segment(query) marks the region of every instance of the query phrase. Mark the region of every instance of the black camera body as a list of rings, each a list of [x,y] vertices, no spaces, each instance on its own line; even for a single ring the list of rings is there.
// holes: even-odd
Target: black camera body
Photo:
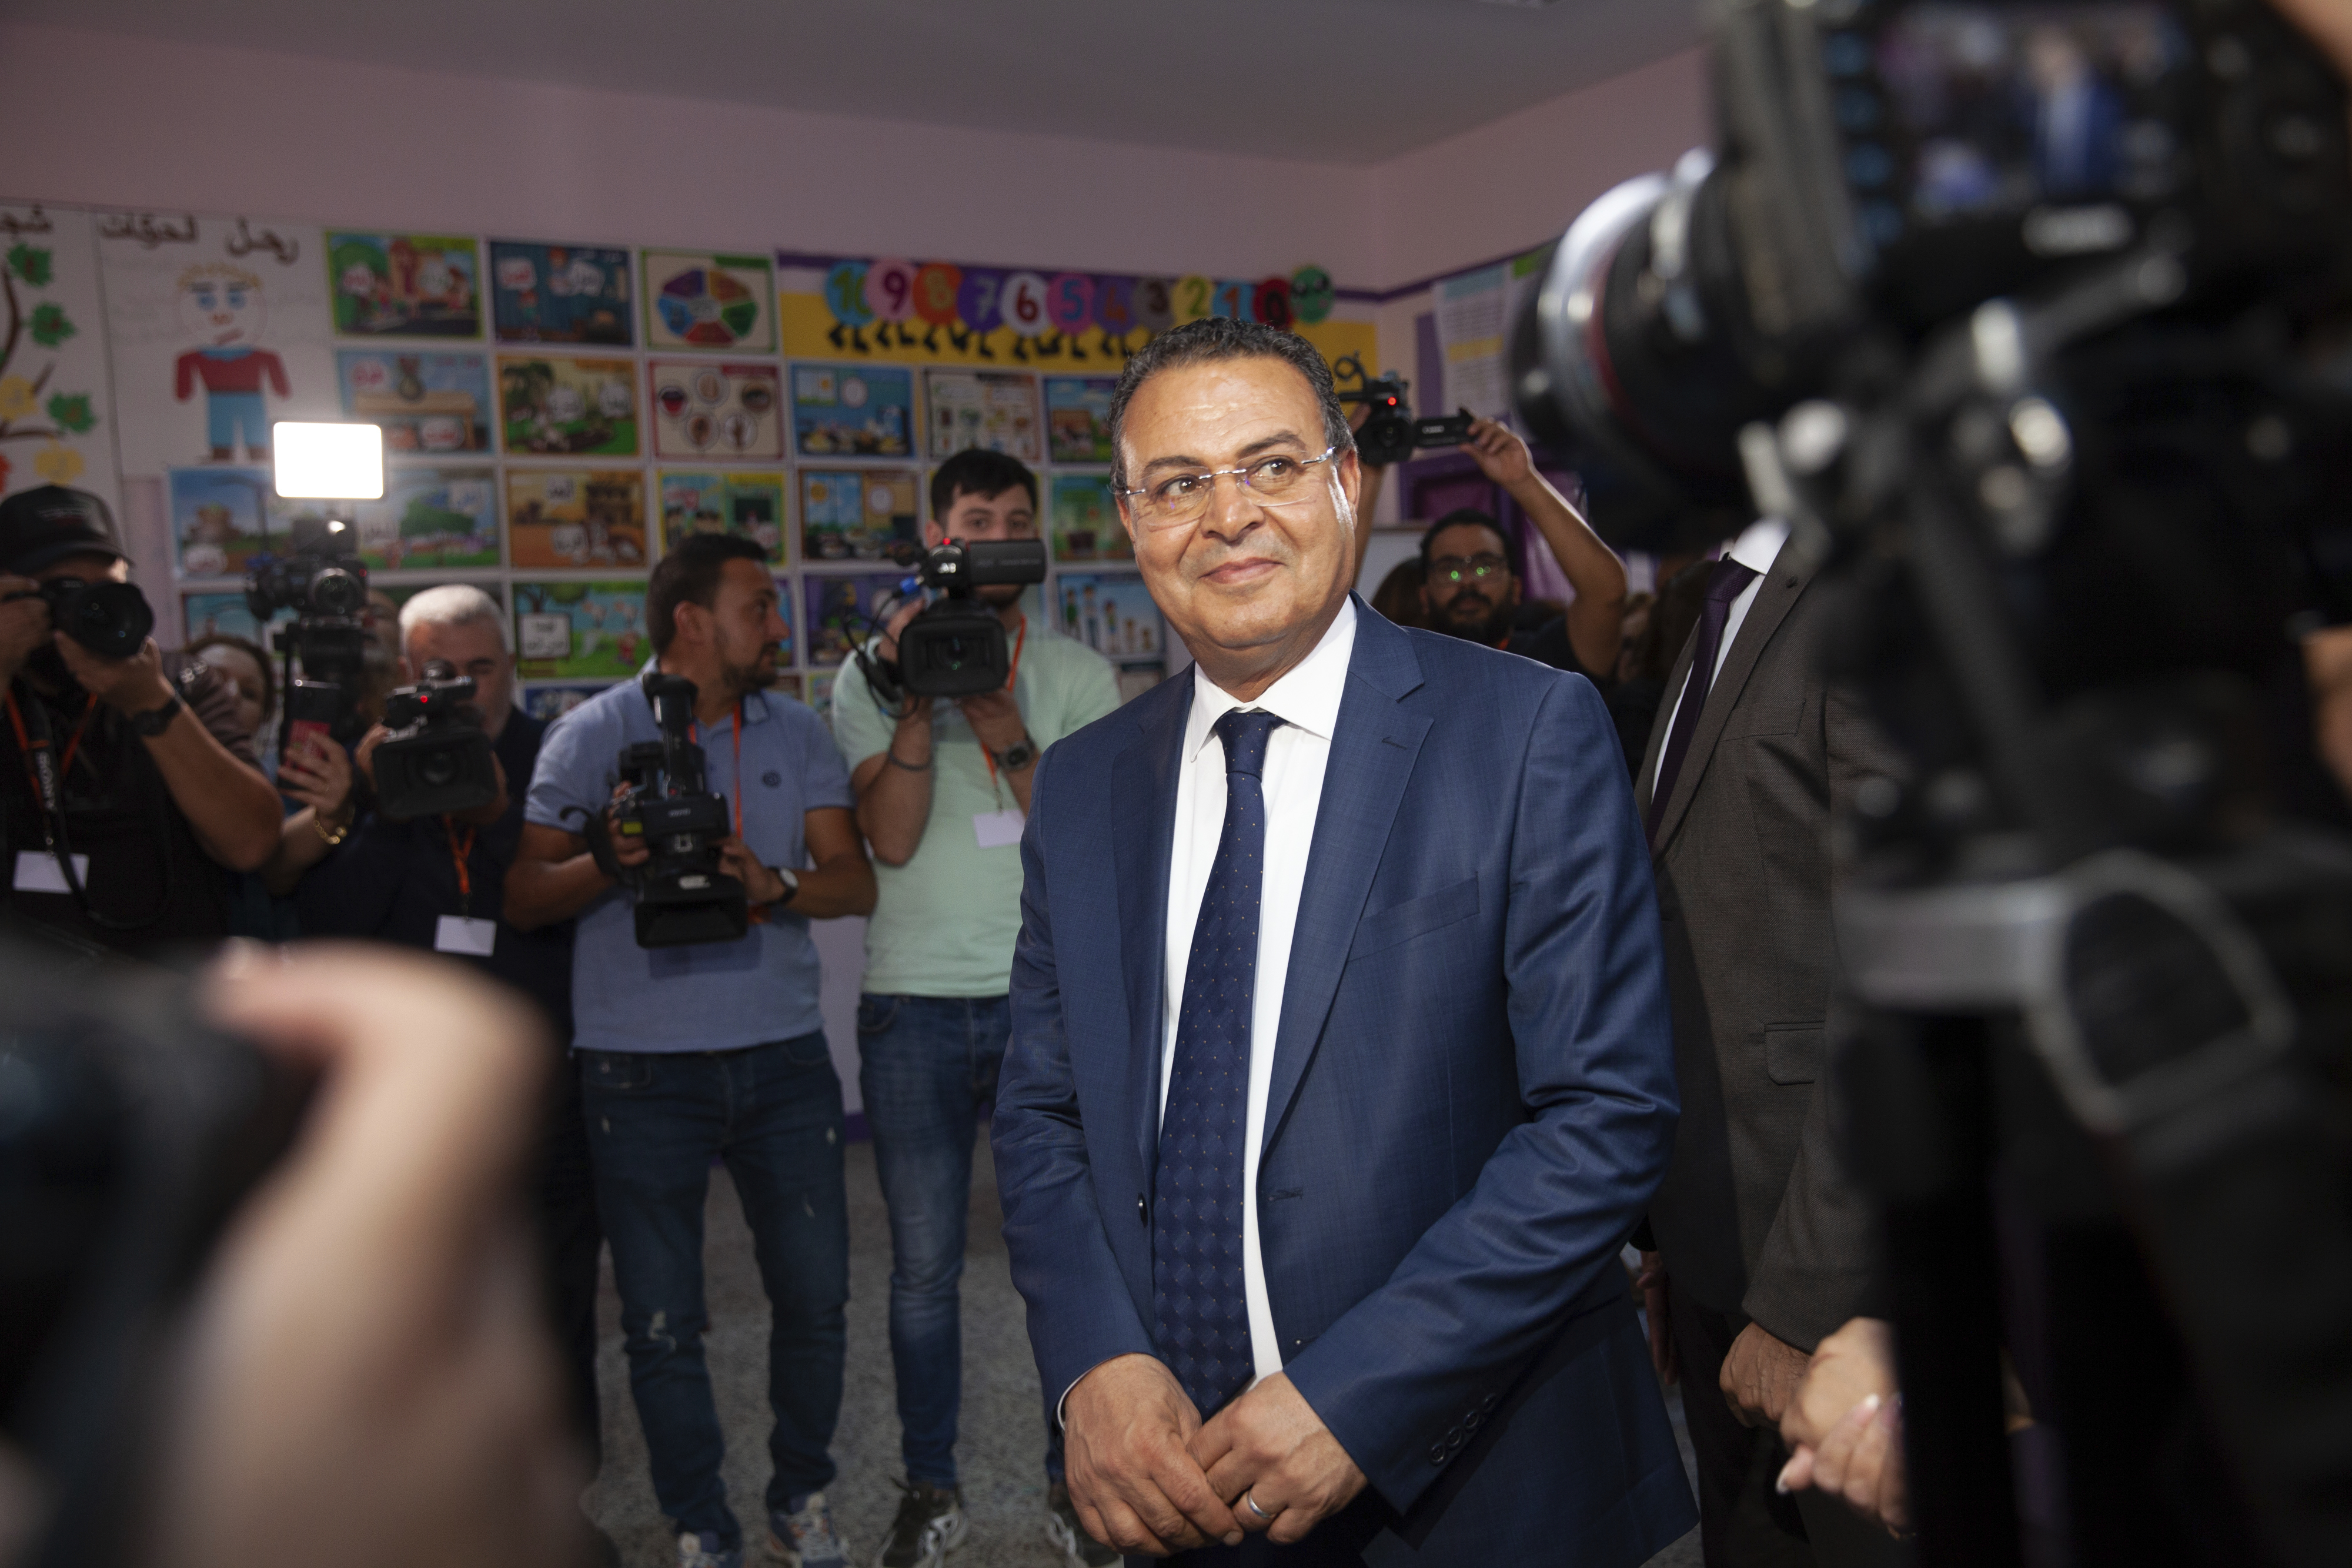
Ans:
[[[651,858],[640,867],[625,870],[616,862],[602,813],[583,812],[583,831],[602,870],[634,892],[635,937],[639,946],[650,948],[739,940],[749,931],[749,908],[742,883],[723,871],[718,842],[731,833],[727,800],[707,788],[704,750],[691,739],[697,687],[686,678],[656,671],[646,674],[640,683],[662,735],[660,741],[632,744],[621,752],[617,769],[625,787],[613,814],[618,834],[643,841]]]
[[[154,628],[154,612],[135,583],[108,581],[90,583],[70,577],[46,580],[35,591],[10,595],[9,599],[39,598],[48,604],[53,630],[66,634],[97,657],[113,660],[126,659],[138,653]]]
[[[469,704],[477,691],[475,681],[459,675],[445,660],[429,662],[419,683],[396,689],[386,699],[383,723],[391,733],[373,753],[375,804],[385,816],[400,820],[476,810],[497,800],[498,781],[493,747]]]
[[[265,624],[281,611],[294,611],[294,622],[273,629],[271,645],[286,663],[281,689],[293,692],[298,662],[312,704],[331,697],[332,718],[325,721],[334,740],[355,741],[363,727],[356,709],[367,632],[361,619],[369,601],[366,566],[345,541],[348,531],[343,524],[312,516],[294,519],[290,550],[284,556],[265,552],[253,559],[244,585],[247,608]]]
[[[961,541],[950,538],[927,551],[917,565],[919,581],[943,596],[915,616],[898,633],[897,660],[871,659],[861,650],[856,656],[877,695],[891,704],[908,695],[928,698],[979,695],[1003,688],[1012,674],[1011,646],[996,610],[975,597],[984,586],[1040,584],[1046,574],[1046,548],[1041,539]]]
[[[1371,413],[1354,435],[1360,462],[1374,466],[1388,466],[1409,459],[1417,450],[1457,446],[1466,441],[1473,416],[1465,409],[1452,415],[1415,418],[1406,400],[1411,383],[1393,372],[1375,378],[1366,372],[1358,355],[1349,354],[1334,362],[1334,375],[1350,377],[1361,384],[1337,393],[1339,402],[1369,403]]]

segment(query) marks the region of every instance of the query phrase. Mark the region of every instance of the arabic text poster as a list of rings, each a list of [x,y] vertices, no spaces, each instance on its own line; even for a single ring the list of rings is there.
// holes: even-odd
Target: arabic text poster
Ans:
[[[325,237],[336,330],[346,336],[478,338],[482,335],[479,256],[475,239],[461,236],[329,232]]]
[[[1129,561],[1133,559],[1132,542],[1116,508],[1107,475],[1056,473],[1051,481],[1050,522],[1052,552],[1055,561],[1076,562],[1108,560]]]
[[[338,376],[343,412],[348,418],[382,426],[385,455],[391,459],[489,450],[490,388],[488,361],[482,353],[366,349],[338,350]]]
[[[1113,378],[1048,376],[1045,381],[1049,450],[1054,463],[1106,464],[1113,460],[1109,431],[1109,406],[1116,382]]]
[[[629,470],[509,470],[506,476],[509,549],[512,567],[530,570],[560,569],[586,570],[613,566],[644,569],[648,559],[642,471]]]
[[[100,301],[94,220],[87,212],[0,204],[0,495],[56,483],[98,495],[120,518],[113,445],[115,433]]]
[[[511,455],[636,456],[639,451],[635,364],[630,360],[503,354],[499,357],[500,415],[505,450]]]
[[[631,256],[626,249],[494,240],[489,245],[494,334],[500,342],[544,342],[625,348],[633,347]]]
[[[383,498],[357,503],[355,527],[360,559],[372,570],[499,567],[501,559],[498,487],[494,473],[487,468],[397,468],[388,470]]]
[[[920,475],[912,468],[864,467],[834,469],[804,468],[798,473],[804,560],[879,559],[894,543],[913,542],[919,538],[922,497]]]
[[[1042,460],[1037,379],[1028,372],[977,371],[933,367],[926,371],[925,396],[929,413],[929,455],[934,461],[971,447],[1004,453],[1033,465]]]
[[[1161,614],[1137,574],[1066,573],[1057,575],[1054,584],[1063,632],[1122,666],[1163,664],[1168,638]]]
[[[568,681],[633,677],[653,650],[644,624],[646,584],[642,581],[518,581],[512,589],[519,673],[522,679]]]
[[[275,497],[268,469],[225,466],[174,469],[169,475],[170,521],[181,577],[205,578],[243,574],[257,553],[288,546],[295,505]]]
[[[336,421],[343,417],[337,383],[321,232],[314,227],[185,214],[109,213],[96,215],[121,473],[158,477],[173,468],[204,464],[268,463],[270,425],[279,420]]]
[[[779,374],[772,365],[655,359],[649,366],[656,457],[707,461],[779,460],[783,456]]]
[[[803,576],[803,580],[807,612],[804,622],[809,664],[822,668],[844,664],[854,645],[861,645],[875,629],[875,622],[887,617],[893,599],[900,593],[908,577],[902,572]]]
[[[905,457],[913,455],[913,372],[895,367],[853,364],[797,363],[791,367],[795,447],[799,455],[814,457]]]
[[[789,535],[784,517],[785,477],[781,472],[725,472],[703,470],[665,470],[660,475],[658,487],[662,522],[661,552],[666,553],[691,532],[726,532],[750,538],[761,545],[772,565],[787,565]]]
[[[646,347],[656,349],[689,349],[759,353],[774,352],[775,341],[772,267],[766,256],[648,249],[643,253]]]

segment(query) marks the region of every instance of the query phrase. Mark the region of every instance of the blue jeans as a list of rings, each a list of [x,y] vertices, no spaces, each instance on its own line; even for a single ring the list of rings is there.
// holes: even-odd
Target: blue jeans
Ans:
[[[581,1051],[583,1096],[595,1169],[597,1200],[612,1250],[635,1405],[646,1439],[656,1500],[678,1531],[716,1533],[725,1548],[742,1540],[720,1477],[723,1440],[704,1356],[703,1221],[710,1162],[723,1157],[740,1195],[772,1312],[769,1388],[772,1409],[770,1511],[829,1484],[836,1472],[828,1452],[843,1394],[848,1255],[840,1086],[822,1032],[733,1051],[665,1053]]]
[[[959,1284],[964,1262],[973,1149],[981,1119],[992,1104],[1010,1030],[1007,998],[952,998],[868,994],[861,996],[858,1020],[862,1093],[890,1221],[893,1250],[889,1322],[904,1464],[909,1479],[947,1487],[955,1484],[961,1363]],[[1048,1471],[1058,1479],[1061,1459],[1049,1420]]]

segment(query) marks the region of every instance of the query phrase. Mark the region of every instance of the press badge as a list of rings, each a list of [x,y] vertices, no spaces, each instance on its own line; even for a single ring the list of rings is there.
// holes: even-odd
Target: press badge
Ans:
[[[495,920],[444,915],[437,920],[435,951],[487,957],[492,955],[497,926]]]
[[[69,894],[71,891],[54,855],[47,851],[22,851],[17,855],[14,886],[16,891]],[[88,854],[77,853],[71,856],[75,880],[87,887],[90,860]]]
[[[1018,844],[1025,826],[1025,814],[1016,807],[997,811],[975,814],[972,820],[978,846],[983,850]]]

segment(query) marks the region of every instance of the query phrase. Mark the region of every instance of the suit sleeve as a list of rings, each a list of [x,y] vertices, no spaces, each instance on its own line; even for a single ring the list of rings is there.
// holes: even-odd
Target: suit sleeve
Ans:
[[[1382,1287],[1352,1307],[1285,1368],[1292,1380],[1386,1500],[1402,1511],[1440,1474],[1450,1434],[1477,1425],[1500,1394],[1579,1308],[1623,1297],[1619,1251],[1665,1173],[1679,1108],[1664,968],[1648,855],[1611,724],[1589,682],[1564,677],[1551,683],[1533,719],[1512,816],[1501,967],[1520,1097],[1528,1118],[1501,1140],[1470,1192],[1425,1233]]]
[[[1057,977],[1048,898],[1053,790],[1061,772],[1051,755],[1038,766],[1022,850],[1024,874],[1020,926],[1010,984],[1011,1037],[1000,1077],[992,1136],[1013,1281],[1028,1305],[1028,1327],[1045,1393],[1055,1400],[1096,1365],[1128,1353],[1157,1354],[1113,1255],[1097,1198]]]
[[[1834,1071],[1823,1071],[1814,1083],[1794,1164],[1743,1298],[1741,1310],[1774,1336],[1807,1353],[1851,1318],[1874,1311],[1876,1212],[1849,1177],[1838,1151]],[[1831,826],[1851,816],[1857,789],[1873,777],[1903,778],[1903,758],[1863,712],[1854,695],[1832,689],[1823,705]],[[1837,1041],[1840,1007],[1833,998],[1828,1009],[1830,1040]],[[1821,851],[1826,859],[1832,853],[1826,836]]]

